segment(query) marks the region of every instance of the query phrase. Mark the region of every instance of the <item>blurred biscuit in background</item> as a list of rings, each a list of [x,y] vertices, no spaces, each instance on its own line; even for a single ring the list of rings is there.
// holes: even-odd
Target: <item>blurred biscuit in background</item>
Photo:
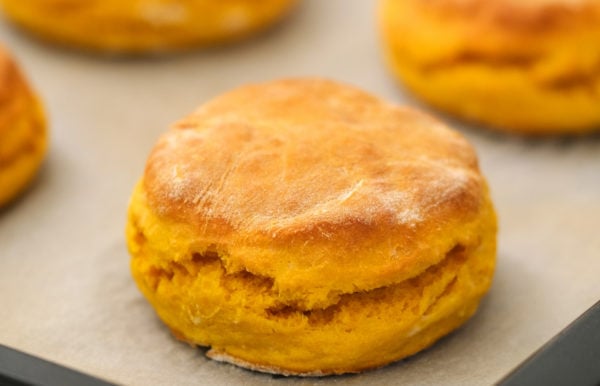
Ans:
[[[5,205],[23,191],[33,178],[37,171],[45,155],[47,144],[47,137],[45,117],[40,102],[29,86],[24,76],[11,56],[4,48],[0,46],[0,206]]]
[[[204,0],[29,0],[0,0],[2,6],[7,16],[17,24],[46,40],[80,48],[87,50],[126,54],[179,50],[198,46],[215,45],[246,37],[273,24],[285,16],[297,1],[293,0],[228,0],[224,1]]]
[[[600,1],[593,0],[382,0],[380,4],[379,19],[388,60],[395,74],[414,93],[437,108],[462,118],[504,130],[527,134],[557,134],[590,132],[600,128]]]

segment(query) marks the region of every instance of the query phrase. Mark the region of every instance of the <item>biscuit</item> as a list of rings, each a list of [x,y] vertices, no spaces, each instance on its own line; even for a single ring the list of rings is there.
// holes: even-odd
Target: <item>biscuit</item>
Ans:
[[[26,80],[8,52],[0,46],[0,206],[5,205],[23,191],[33,178],[37,171],[45,155],[47,144],[46,123],[40,102],[30,88]]]
[[[379,16],[386,53],[392,70],[403,83],[417,95],[437,108],[468,120],[511,132],[535,135],[585,133],[600,129],[600,0],[541,0],[531,1],[507,0],[381,0]]]
[[[224,1],[202,0],[144,0],[132,1],[110,0],[0,0],[6,14],[14,22],[46,40],[94,51],[132,54],[159,51],[179,50],[198,46],[213,45],[243,38],[267,27],[279,20],[290,11],[296,0],[232,0]]]
[[[194,345],[209,346],[208,357],[256,370],[287,375],[322,375],[355,372],[378,367],[416,353],[464,323],[473,314],[491,282],[495,263],[496,219],[486,183],[479,170],[475,151],[463,137],[430,117],[409,108],[396,107],[355,88],[332,81],[308,78],[283,80],[241,87],[213,100],[173,126],[158,141],[147,161],[145,171],[131,198],[126,232],[133,276],[139,288],[175,336]]]

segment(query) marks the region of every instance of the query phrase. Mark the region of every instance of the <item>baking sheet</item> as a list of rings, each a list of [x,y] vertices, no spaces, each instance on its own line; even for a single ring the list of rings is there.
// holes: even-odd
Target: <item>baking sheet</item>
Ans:
[[[384,368],[357,375],[319,379],[284,378],[256,373],[206,359],[200,350],[175,341],[155,316],[130,279],[124,236],[125,213],[131,188],[140,176],[149,150],[168,125],[218,94],[245,83],[291,76],[316,75],[348,82],[395,102],[420,105],[395,84],[383,63],[375,25],[374,2],[361,0],[305,0],[292,18],[260,38],[225,48],[161,58],[139,59],[111,59],[88,56],[42,44],[0,22],[0,40],[14,52],[44,100],[51,122],[51,151],[35,184],[24,197],[0,213],[0,342],[120,384],[137,385],[191,384],[298,385],[358,384],[481,385],[497,381],[600,298],[600,135],[571,139],[529,140],[486,132],[455,122],[450,122],[473,142],[491,187],[500,220],[498,264],[494,285],[475,317],[468,324],[419,355]]]

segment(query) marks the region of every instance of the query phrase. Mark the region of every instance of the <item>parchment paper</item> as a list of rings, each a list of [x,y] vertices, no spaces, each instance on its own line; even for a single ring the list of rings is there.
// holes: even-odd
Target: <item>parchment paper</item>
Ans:
[[[494,286],[475,317],[468,324],[423,353],[387,367],[359,375],[317,379],[283,378],[255,373],[205,359],[202,351],[176,341],[158,320],[130,278],[124,235],[125,214],[131,189],[142,172],[146,156],[160,133],[170,124],[210,98],[241,84],[290,76],[317,75],[348,82],[397,103],[418,104],[396,85],[384,65],[375,24],[375,2],[360,0],[305,0],[292,18],[262,37],[221,49],[150,59],[110,59],[84,55],[40,43],[1,22],[0,39],[14,52],[44,100],[51,120],[51,150],[37,181],[24,197],[0,213],[0,342],[123,385],[302,385],[357,384],[486,385],[497,381],[600,298],[600,137],[596,135],[575,139],[527,140],[500,134],[493,134],[450,121],[475,144],[500,217],[498,264]]]

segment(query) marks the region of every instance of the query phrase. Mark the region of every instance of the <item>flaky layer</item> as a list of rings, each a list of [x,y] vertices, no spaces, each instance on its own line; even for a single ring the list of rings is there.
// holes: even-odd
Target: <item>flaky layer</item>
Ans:
[[[211,346],[208,356],[257,370],[284,374],[311,375],[352,372],[380,366],[418,352],[457,327],[473,314],[479,301],[490,285],[495,262],[495,219],[488,200],[482,215],[481,230],[472,244],[455,246],[441,254],[438,263],[407,279],[365,291],[357,287],[346,293],[330,293],[331,302],[326,306],[308,305],[305,298],[313,291],[327,291],[327,278],[292,295],[279,291],[278,278],[253,273],[245,269],[233,268],[227,264],[228,245],[201,245],[202,235],[194,235],[195,248],[191,247],[189,229],[184,225],[158,218],[149,207],[141,183],[132,196],[127,233],[132,258],[131,267],[136,282],[162,319],[179,338],[198,345]],[[167,242],[170,250],[163,250]]]
[[[30,89],[23,76],[7,52],[0,48],[0,200],[0,207],[12,199],[27,186],[37,171],[46,151],[47,141],[44,115],[40,103]]]
[[[43,38],[65,44],[93,50],[128,53],[134,53],[182,49],[195,46],[215,44],[244,37],[270,25],[288,13],[297,0],[233,0],[223,1],[201,0],[151,0],[131,1],[109,0],[2,0],[0,2],[9,17],[17,23]]]
[[[525,2],[507,0],[479,1],[437,0],[428,2],[416,0],[383,0],[380,9],[380,20],[388,57],[393,70],[404,83],[417,94],[439,108],[462,117],[508,130],[532,134],[577,133],[588,132],[600,128],[600,28],[600,2],[593,0],[570,1],[556,0]]]

